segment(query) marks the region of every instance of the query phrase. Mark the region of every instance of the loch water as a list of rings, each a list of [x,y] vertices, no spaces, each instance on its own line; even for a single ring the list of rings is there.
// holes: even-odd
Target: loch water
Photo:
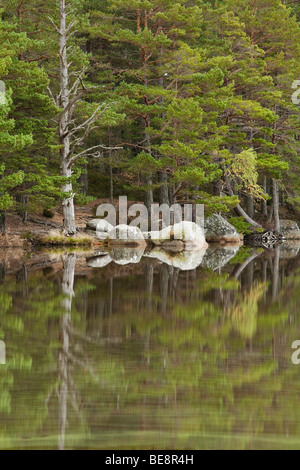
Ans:
[[[205,253],[141,253],[137,250],[116,248],[112,252],[50,251],[27,253],[10,250],[0,253],[0,449],[175,449],[300,449],[300,366],[292,362],[292,344],[300,338],[300,246],[283,244],[270,250],[250,247],[210,246]]]

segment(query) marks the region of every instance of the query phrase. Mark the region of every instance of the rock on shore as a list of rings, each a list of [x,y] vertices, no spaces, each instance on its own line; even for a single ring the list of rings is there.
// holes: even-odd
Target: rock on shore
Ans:
[[[285,239],[290,240],[300,240],[300,229],[297,223],[297,222],[290,220],[281,220],[280,223],[280,232]]]
[[[232,225],[224,218],[218,214],[214,214],[210,217],[206,218],[205,217],[204,226],[205,237],[208,242],[217,243],[241,243],[242,238],[233,225]]]
[[[155,231],[143,233],[144,237],[152,242],[156,246],[169,248],[173,245],[176,246],[178,252],[182,249],[187,250],[191,250],[206,249],[208,245],[205,239],[204,232],[200,226],[193,222],[182,221],[183,222],[172,225],[174,226],[167,227],[159,231]]]

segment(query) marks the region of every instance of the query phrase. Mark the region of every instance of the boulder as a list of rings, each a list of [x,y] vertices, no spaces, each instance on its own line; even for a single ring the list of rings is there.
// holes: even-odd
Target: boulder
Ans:
[[[89,230],[97,231],[102,232],[107,232],[113,229],[113,226],[108,222],[102,219],[92,219],[87,222],[86,228]]]
[[[114,228],[110,223],[104,220],[99,220],[97,225],[96,228],[96,235],[98,239],[102,240],[106,240],[108,237],[108,233],[112,231]]]
[[[90,230],[96,231],[97,225],[100,221],[102,219],[92,219],[87,222],[86,227],[89,231]]]
[[[112,243],[119,244],[128,244],[128,243],[136,245],[141,245],[145,246],[146,242],[143,235],[141,231],[138,227],[134,227],[126,225],[118,225],[120,226],[113,227],[113,229],[108,232],[108,238]]]
[[[231,243],[241,243],[241,235],[237,231],[234,226],[230,224],[227,220],[218,214],[213,214],[211,217],[205,218],[204,225],[204,231],[207,242],[217,242],[222,243],[220,242]]]
[[[173,225],[156,232],[148,232],[143,234],[145,238],[151,240],[154,245],[158,246],[162,246],[167,242],[169,243],[175,241],[181,241],[184,243],[184,247],[192,250],[195,249],[206,249],[208,245],[207,244],[205,238],[204,233],[201,227],[195,223],[191,222],[184,221]]]
[[[290,220],[281,220],[280,223],[280,232],[285,239],[290,240],[300,240],[300,230],[297,222]]]

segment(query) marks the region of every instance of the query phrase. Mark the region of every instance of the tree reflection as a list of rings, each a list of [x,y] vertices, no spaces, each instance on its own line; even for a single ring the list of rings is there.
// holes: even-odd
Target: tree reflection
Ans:
[[[71,319],[72,302],[74,295],[74,282],[75,272],[76,254],[66,254],[63,258],[63,272],[62,289],[64,296],[62,302],[63,312],[61,320],[60,333],[62,346],[58,358],[58,367],[60,383],[59,394],[59,435],[58,446],[59,450],[63,450],[65,443],[65,435],[67,415],[68,385],[69,380],[72,380],[68,368],[70,341]]]

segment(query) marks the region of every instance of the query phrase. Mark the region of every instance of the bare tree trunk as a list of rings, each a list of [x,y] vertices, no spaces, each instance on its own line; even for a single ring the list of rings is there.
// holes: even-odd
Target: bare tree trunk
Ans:
[[[73,192],[72,183],[70,182],[64,185],[62,189],[64,193],[69,193],[70,197],[64,200],[62,204],[63,208],[63,225],[64,233],[68,236],[76,235],[75,213],[74,200],[74,196]],[[62,161],[62,176],[67,178],[71,178],[72,174],[71,170],[68,166],[68,162]]]
[[[69,236],[76,234],[75,214],[74,203],[74,194],[71,180],[72,172],[69,164],[70,142],[69,126],[70,120],[70,112],[69,108],[70,102],[69,79],[69,72],[67,52],[67,10],[65,0],[59,0],[60,26],[60,30],[59,34],[60,38],[59,50],[60,62],[60,100],[63,111],[60,116],[59,129],[59,137],[61,148],[61,175],[69,180],[64,184],[62,189],[64,193],[68,193],[70,195],[63,202],[63,225],[64,233]]]
[[[280,225],[279,206],[279,190],[278,183],[277,181],[273,179],[273,194],[274,212],[275,232],[277,232],[277,234],[280,234]]]

